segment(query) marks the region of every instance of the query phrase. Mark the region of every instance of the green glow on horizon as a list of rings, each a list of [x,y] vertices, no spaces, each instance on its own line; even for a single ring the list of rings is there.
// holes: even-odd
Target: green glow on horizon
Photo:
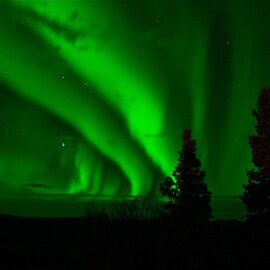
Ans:
[[[166,175],[170,175],[177,162],[177,152],[182,144],[182,131],[186,128],[191,128],[196,142],[199,157],[206,172],[206,181],[214,195],[239,195],[242,191],[242,184],[247,181],[245,169],[252,167],[248,136],[254,132],[254,120],[250,112],[256,105],[258,94],[262,87],[269,86],[270,58],[270,40],[267,27],[270,23],[264,12],[270,7],[269,3],[245,5],[228,0],[221,4],[213,0],[204,4],[198,0],[192,4],[187,0],[166,2],[149,0],[143,2],[134,0],[131,4],[123,0],[68,1],[40,0],[13,0],[1,2],[0,33],[2,40],[0,44],[0,82],[7,90],[7,94],[3,93],[0,109],[7,118],[3,124],[0,142],[3,146],[0,155],[0,186],[3,192],[90,194],[114,195],[125,193],[132,195],[144,194],[156,188]],[[74,142],[68,142],[68,136],[75,137]]]

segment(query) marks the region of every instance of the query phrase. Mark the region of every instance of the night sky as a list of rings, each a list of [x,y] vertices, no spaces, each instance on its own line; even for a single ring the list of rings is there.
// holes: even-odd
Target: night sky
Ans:
[[[162,0],[0,0],[0,195],[32,196],[36,194],[49,194],[142,195],[157,188],[164,177],[171,174],[177,162],[178,152],[182,145],[182,131],[189,127],[197,144],[197,155],[206,171],[206,181],[214,196],[228,195],[233,196],[243,193],[242,185],[247,182],[246,169],[252,167],[248,136],[255,133],[255,120],[250,111],[255,108],[261,88],[270,86],[270,1]]]

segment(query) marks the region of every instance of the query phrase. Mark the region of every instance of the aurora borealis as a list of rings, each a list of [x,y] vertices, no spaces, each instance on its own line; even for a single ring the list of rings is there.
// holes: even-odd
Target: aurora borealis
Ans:
[[[182,146],[182,133],[185,128],[190,128],[197,145],[197,155],[206,171],[206,181],[214,196],[228,195],[233,196],[242,194],[242,185],[247,182],[246,169],[252,167],[248,136],[255,132],[255,120],[250,111],[255,108],[260,89],[270,85],[270,1],[248,1],[166,0],[6,0],[0,2],[0,186],[0,194],[81,194],[114,195],[123,194],[142,195],[157,188],[166,175],[171,175],[177,160],[177,152]]]

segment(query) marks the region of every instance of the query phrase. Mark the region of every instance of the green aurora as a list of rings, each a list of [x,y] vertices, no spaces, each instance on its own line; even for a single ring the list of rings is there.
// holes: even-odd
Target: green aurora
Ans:
[[[252,167],[248,136],[254,134],[255,120],[250,111],[255,108],[260,89],[270,85],[270,1],[163,0],[5,0],[0,2],[0,173],[0,194],[49,194],[142,195],[157,188],[166,175],[171,175],[177,160],[177,152],[182,146],[182,133],[185,128],[191,128],[193,137],[197,144],[197,154],[206,172],[206,181],[214,196],[233,196],[242,194],[242,185],[247,182],[246,169]]]

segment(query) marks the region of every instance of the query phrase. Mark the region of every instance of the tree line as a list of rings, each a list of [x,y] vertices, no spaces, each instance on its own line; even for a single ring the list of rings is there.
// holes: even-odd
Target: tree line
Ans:
[[[164,213],[186,222],[198,223],[207,222],[211,219],[212,215],[211,200],[212,194],[208,189],[208,187],[204,180],[206,173],[201,168],[201,162],[196,156],[196,142],[191,136],[191,129],[184,129],[182,140],[183,139],[182,149],[178,153],[179,155],[178,162],[172,174],[173,178],[167,176],[161,184],[159,189],[162,195],[167,197],[170,200],[164,206]],[[246,169],[248,180],[247,184],[243,185],[244,192],[240,197],[247,209],[247,217],[249,220],[256,219],[270,220],[270,88],[261,90],[257,104],[257,110],[252,110],[253,117],[255,116],[257,123],[255,126],[256,130],[256,134],[248,137],[251,149],[252,155],[252,161],[257,169]]]

